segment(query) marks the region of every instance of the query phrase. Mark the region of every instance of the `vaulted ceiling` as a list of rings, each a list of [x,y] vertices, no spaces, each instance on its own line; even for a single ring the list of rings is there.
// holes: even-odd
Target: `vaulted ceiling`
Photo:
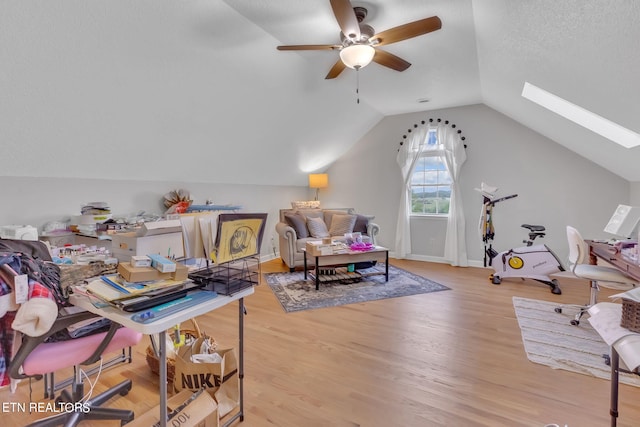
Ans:
[[[0,9],[0,115],[0,135],[5,151],[4,175],[89,176],[113,179],[114,167],[103,171],[84,161],[68,167],[68,158],[97,158],[107,150],[118,153],[117,177],[129,179],[171,179],[219,182],[304,185],[306,173],[327,167],[386,115],[483,103],[630,181],[640,181],[640,147],[627,150],[520,97],[525,80],[634,131],[640,133],[640,48],[640,2],[633,0],[389,0],[351,1],[369,10],[365,22],[379,31],[437,14],[443,22],[441,30],[384,47],[413,65],[401,73],[373,63],[360,71],[346,70],[335,80],[323,79],[339,55],[334,51],[276,51],[277,44],[338,44],[340,31],[328,0],[98,0],[30,0],[1,2]],[[139,161],[152,153],[154,162]]]

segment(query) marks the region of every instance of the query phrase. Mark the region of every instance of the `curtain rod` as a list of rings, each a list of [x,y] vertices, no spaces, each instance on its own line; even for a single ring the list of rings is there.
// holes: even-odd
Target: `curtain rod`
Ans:
[[[435,119],[437,123],[441,123],[443,119],[437,118],[438,119],[429,118],[428,120],[429,124],[432,124]],[[460,140],[464,141],[466,140],[466,136],[461,136]],[[423,120],[419,123],[422,125],[426,124],[426,120]],[[445,125],[449,125],[450,121],[446,120],[444,122]],[[456,128],[456,124],[451,124],[451,126],[454,130]],[[417,128],[420,124],[415,124],[414,123],[413,128]],[[409,133],[413,132],[411,128],[410,128],[406,131]],[[457,132],[458,134],[462,134],[462,131],[458,129]],[[407,139],[407,135],[403,135],[403,139]],[[402,141],[398,144],[403,145],[404,141]],[[465,142],[464,146],[466,150],[467,144]]]

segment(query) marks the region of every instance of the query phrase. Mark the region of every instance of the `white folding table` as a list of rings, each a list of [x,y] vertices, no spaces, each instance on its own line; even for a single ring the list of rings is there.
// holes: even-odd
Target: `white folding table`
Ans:
[[[147,335],[158,334],[159,342],[157,347],[159,362],[160,422],[162,427],[167,427],[167,406],[166,333],[168,329],[180,323],[220,308],[234,301],[238,301],[239,307],[239,347],[238,351],[239,401],[239,412],[226,422],[225,426],[229,425],[237,419],[243,421],[244,417],[243,408],[243,378],[244,322],[243,318],[245,311],[244,298],[254,293],[252,286],[229,296],[219,295],[205,301],[147,323],[140,323],[132,320],[133,313],[129,313],[110,306],[100,308],[93,305],[87,296],[73,293],[70,297],[70,303],[86,310],[109,319],[112,321]]]

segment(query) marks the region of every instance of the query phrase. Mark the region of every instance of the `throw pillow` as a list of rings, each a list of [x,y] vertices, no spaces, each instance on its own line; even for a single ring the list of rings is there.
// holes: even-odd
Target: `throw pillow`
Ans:
[[[332,221],[332,217],[337,214],[342,215],[348,214],[352,214],[352,210],[350,209],[323,209],[325,225],[326,224],[330,229]]]
[[[322,218],[312,217],[307,217],[307,225],[310,235],[315,238],[319,238],[330,237],[329,232]]]
[[[304,216],[299,214],[293,213],[288,213],[284,215],[286,223],[294,229],[296,233],[298,239],[305,238],[309,237],[308,228],[307,230],[306,220]]]
[[[375,217],[365,215],[357,214],[357,218],[353,229],[353,232],[359,232],[365,234],[367,234],[368,229],[367,229],[369,221],[373,219]]]
[[[336,214],[332,216],[332,219],[329,232],[330,236],[343,236],[344,234],[353,232],[353,230],[357,217],[356,215],[346,214]]]
[[[293,209],[309,209],[307,208],[319,209],[320,207],[320,201],[316,200],[317,201],[292,201],[291,204]]]

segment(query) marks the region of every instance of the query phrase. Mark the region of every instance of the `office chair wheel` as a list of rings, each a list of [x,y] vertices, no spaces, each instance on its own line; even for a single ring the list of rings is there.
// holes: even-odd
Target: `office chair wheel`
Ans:
[[[563,311],[561,307],[557,307],[553,310],[557,313],[561,314]]]
[[[490,278],[493,284],[498,285],[501,283],[501,278],[499,276],[491,275]]]
[[[121,390],[119,392],[120,396],[126,396],[131,389],[132,387],[132,383],[128,382],[125,386],[123,386]]]
[[[574,326],[578,326],[580,323],[580,321],[575,319],[572,319],[570,322],[570,324]]]

